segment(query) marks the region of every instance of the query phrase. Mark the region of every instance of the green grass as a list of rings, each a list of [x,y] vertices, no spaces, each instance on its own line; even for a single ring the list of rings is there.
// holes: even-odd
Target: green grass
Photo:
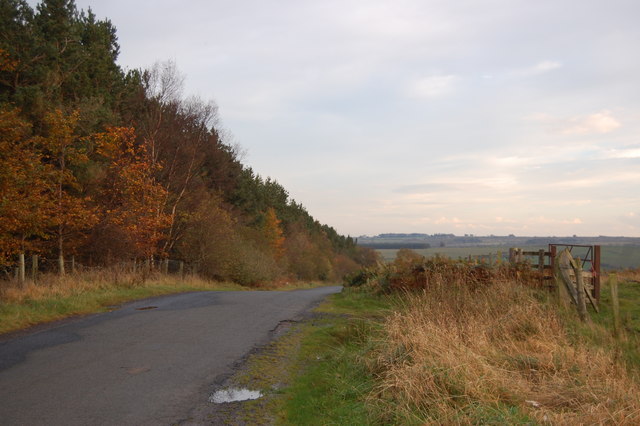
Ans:
[[[346,289],[343,293],[331,296],[318,310],[325,313],[324,319],[306,327],[298,355],[293,365],[294,377],[291,384],[285,391],[280,423],[288,425],[356,425],[371,424],[373,420],[365,399],[376,382],[362,361],[373,347],[374,339],[380,326],[378,319],[391,307],[390,298],[380,297],[353,289]]]
[[[619,278],[618,291],[619,295],[620,313],[622,325],[626,332],[640,336],[640,282],[627,281]],[[609,327],[613,325],[613,314],[611,306],[611,295],[608,280],[603,280],[601,291],[600,314],[593,316],[594,320]]]
[[[608,280],[604,280],[601,291],[600,313],[592,312],[591,317],[592,321],[607,331],[607,336],[602,336],[597,331],[591,330],[587,331],[591,340],[596,342],[600,345],[613,346],[619,355],[636,375],[640,376],[640,283],[619,279],[618,287],[621,324],[623,330],[621,338],[610,340],[609,336],[613,336],[613,315],[610,290]]]

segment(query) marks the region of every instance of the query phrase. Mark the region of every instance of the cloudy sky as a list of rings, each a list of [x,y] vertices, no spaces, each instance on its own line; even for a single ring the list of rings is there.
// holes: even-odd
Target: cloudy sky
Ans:
[[[320,221],[334,226],[341,233],[355,235],[400,232],[542,235],[640,235],[640,3],[636,0],[271,0],[76,0],[79,8],[91,7],[100,18],[109,17],[118,30],[121,47],[120,64],[126,68],[148,67],[158,60],[173,60],[186,79],[184,92],[217,102],[223,124],[247,153],[245,161],[262,175],[275,178]]]

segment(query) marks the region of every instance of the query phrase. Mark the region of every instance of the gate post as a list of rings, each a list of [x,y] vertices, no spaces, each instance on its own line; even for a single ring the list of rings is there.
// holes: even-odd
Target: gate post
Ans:
[[[594,275],[593,280],[594,289],[593,290],[594,294],[593,295],[599,305],[600,301],[601,283],[601,245],[594,245],[593,250],[593,256],[592,261],[593,271]]]

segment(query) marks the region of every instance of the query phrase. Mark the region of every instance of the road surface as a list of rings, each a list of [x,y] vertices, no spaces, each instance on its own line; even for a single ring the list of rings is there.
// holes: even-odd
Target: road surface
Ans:
[[[342,287],[323,287],[313,289],[288,292],[249,291],[243,292],[198,292],[148,299],[128,304],[114,311],[58,323],[16,336],[0,337],[0,425],[166,425],[179,423],[188,418],[192,409],[207,400],[213,389],[232,373],[234,365],[255,347],[267,343],[280,322],[298,318],[329,294],[339,292]]]

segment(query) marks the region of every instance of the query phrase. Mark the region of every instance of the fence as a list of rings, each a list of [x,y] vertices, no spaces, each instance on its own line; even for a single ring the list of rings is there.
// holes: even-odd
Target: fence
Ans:
[[[499,266],[504,262],[514,265],[525,265],[538,274],[540,286],[550,289],[566,290],[565,296],[578,306],[580,297],[585,297],[597,312],[600,300],[601,284],[601,246],[595,245],[549,244],[548,250],[541,249],[537,250],[524,250],[520,248],[510,248],[506,259],[500,251],[496,254],[468,256],[468,261],[492,267]],[[584,291],[579,291],[580,286]]]
[[[35,254],[27,258],[22,253],[18,258],[17,264],[9,265],[0,269],[2,272],[1,277],[8,281],[14,280],[21,284],[29,280],[37,283],[41,274],[54,273],[61,275],[72,274],[80,272],[104,270],[108,268],[115,268],[122,272],[143,273],[159,272],[165,274],[176,274],[182,277],[187,273],[195,273],[198,265],[187,264],[182,260],[149,258],[141,260],[135,259],[116,263],[108,266],[90,266],[77,262],[74,255],[67,259],[62,258],[50,259]]]
[[[599,311],[598,305],[600,301],[601,282],[600,245],[549,244],[549,250],[527,251],[517,248],[510,249],[509,256],[510,263],[527,264],[538,271],[541,284],[559,290],[562,297],[569,298],[579,309],[583,298],[587,299],[595,311]],[[530,261],[533,256],[534,261]]]

